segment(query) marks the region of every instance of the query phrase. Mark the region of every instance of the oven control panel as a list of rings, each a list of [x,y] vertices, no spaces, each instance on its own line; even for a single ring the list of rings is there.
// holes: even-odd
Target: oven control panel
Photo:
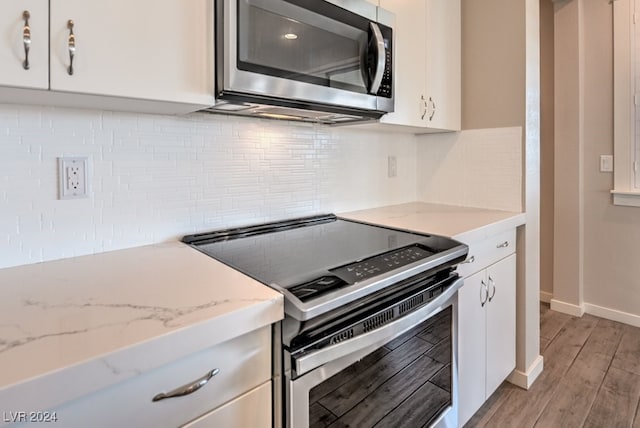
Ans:
[[[389,272],[393,270],[427,258],[436,253],[419,244],[415,244],[375,256],[356,262],[328,270],[332,275],[323,276],[308,282],[289,288],[290,292],[299,299],[304,302],[340,288]]]
[[[416,244],[376,256],[354,263],[330,270],[333,273],[344,279],[349,283],[353,284],[413,263],[427,258],[435,254],[424,247]]]

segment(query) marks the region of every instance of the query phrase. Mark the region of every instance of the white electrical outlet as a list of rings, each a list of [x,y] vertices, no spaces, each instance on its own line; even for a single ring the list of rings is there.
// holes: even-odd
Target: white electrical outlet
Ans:
[[[388,178],[392,178],[397,176],[397,160],[396,156],[388,156]]]
[[[71,199],[88,198],[89,194],[88,169],[88,157],[62,157],[58,159],[59,181],[59,199]]]

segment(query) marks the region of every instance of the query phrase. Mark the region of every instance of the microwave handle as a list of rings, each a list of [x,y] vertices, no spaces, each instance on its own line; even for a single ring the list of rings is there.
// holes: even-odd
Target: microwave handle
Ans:
[[[370,25],[373,35],[375,43],[377,50],[377,62],[376,69],[372,84],[370,89],[370,93],[375,94],[379,91],[382,81],[384,74],[386,62],[386,51],[383,37],[379,26],[375,23],[371,21]]]

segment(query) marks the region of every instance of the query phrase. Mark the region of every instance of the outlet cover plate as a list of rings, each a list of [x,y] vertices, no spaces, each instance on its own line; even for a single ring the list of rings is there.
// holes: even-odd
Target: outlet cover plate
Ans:
[[[397,157],[392,155],[391,155],[389,156],[388,157],[388,177],[391,178],[397,177]]]
[[[59,182],[59,199],[80,199],[89,197],[89,191],[88,172],[89,166],[88,157],[60,157],[58,160]]]

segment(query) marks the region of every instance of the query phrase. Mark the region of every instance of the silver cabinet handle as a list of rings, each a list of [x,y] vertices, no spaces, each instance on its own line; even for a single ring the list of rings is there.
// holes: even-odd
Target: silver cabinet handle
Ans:
[[[488,298],[488,289],[486,284],[484,280],[482,280],[481,283],[480,291],[481,307],[484,307],[487,302]],[[484,294],[483,296],[483,292],[484,290]]]
[[[432,120],[435,114],[436,110],[436,105],[432,98],[433,97],[429,97],[429,103],[431,104],[432,108],[432,109],[431,113],[429,117],[429,121],[433,121]]]
[[[31,32],[29,22],[30,16],[30,12],[26,9],[23,13],[24,24],[23,31],[23,42],[25,54],[25,59],[23,62],[23,68],[28,71],[30,67],[29,60],[29,55],[31,40]]]
[[[70,60],[70,64],[67,70],[69,75],[74,75],[73,63],[76,49],[76,45],[75,36],[73,31],[74,25],[74,20],[68,20],[67,26],[69,30],[68,43],[68,49]]]
[[[489,284],[491,285],[492,289],[491,295],[488,297],[488,301],[491,302],[495,295],[496,291],[495,282],[491,276],[489,276]]]
[[[167,393],[160,393],[152,398],[152,402],[160,401],[160,400],[188,395],[194,393],[208,383],[210,379],[219,373],[219,369],[215,368],[206,374],[202,377],[191,383],[182,386],[178,388]]]
[[[496,248],[505,248],[509,246],[509,242],[507,241],[503,241],[505,242],[496,245]]]
[[[460,264],[467,264],[474,263],[475,261],[475,257],[473,254],[472,256],[464,261],[459,263]]]
[[[421,120],[424,120],[425,117],[428,109],[427,101],[425,100],[424,95],[421,95],[421,107],[423,108],[421,116]]]

